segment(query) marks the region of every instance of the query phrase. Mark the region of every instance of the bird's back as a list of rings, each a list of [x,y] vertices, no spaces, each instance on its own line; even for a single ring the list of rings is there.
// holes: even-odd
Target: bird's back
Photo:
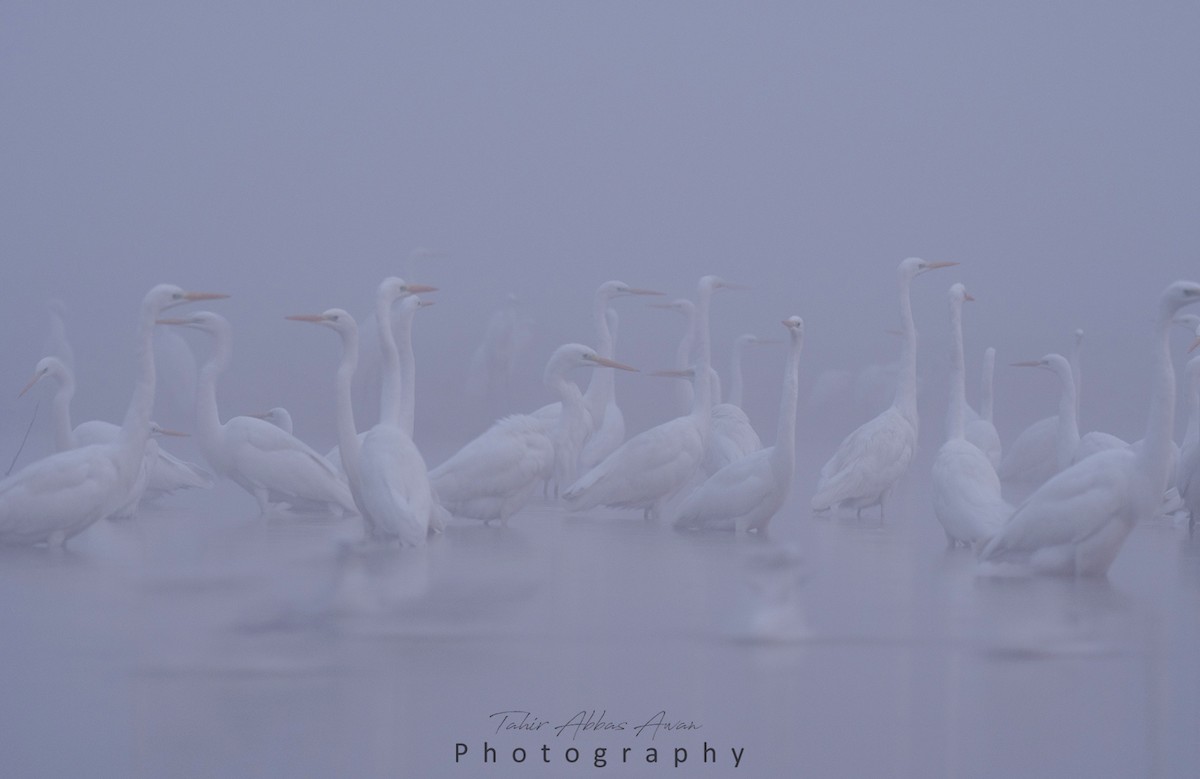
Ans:
[[[872,506],[906,471],[915,450],[915,432],[911,424],[897,408],[892,406],[851,433],[842,443],[837,451],[821,470],[821,477],[811,505],[816,510],[829,508],[845,501],[851,501]]]

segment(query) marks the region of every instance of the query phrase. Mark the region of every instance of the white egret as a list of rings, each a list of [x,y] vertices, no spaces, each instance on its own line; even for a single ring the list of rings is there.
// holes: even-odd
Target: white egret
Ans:
[[[997,472],[1003,484],[1016,486],[1023,489],[1036,488],[1061,470],[1058,459],[1060,419],[1056,414],[1036,421],[1019,434],[1006,448]],[[1072,376],[1074,418],[1078,424],[1080,385],[1081,378],[1079,366],[1083,331],[1078,329],[1074,331],[1074,341],[1068,361]]]
[[[56,383],[52,416],[56,452],[61,452],[92,444],[113,443],[119,436],[120,426],[106,421],[96,420],[85,422],[73,428],[71,424],[70,405],[76,386],[74,376],[67,364],[57,357],[44,357],[37,365],[33,376],[21,393],[25,393],[43,378],[49,378]],[[111,515],[115,517],[131,517],[143,497],[152,498],[189,488],[212,488],[213,476],[199,466],[174,456],[159,445],[152,436],[146,443],[145,464],[131,491],[128,502]],[[157,436],[179,436],[184,434],[167,430],[152,422],[152,433]]]
[[[994,470],[999,467],[1002,460],[1002,447],[998,433],[993,423],[993,383],[995,356],[994,347],[988,347],[985,351],[981,372],[980,389],[980,409],[977,414],[968,404],[965,408],[965,439],[975,445],[986,454]]]
[[[973,300],[962,284],[955,283],[950,289],[951,350],[950,393],[947,438],[937,453],[932,466],[932,501],[935,514],[944,528],[949,546],[968,545],[996,533],[1014,510],[1001,497],[1000,481],[987,454],[966,438],[966,411],[965,366],[962,329],[962,307],[964,302]]]
[[[615,402],[615,378],[609,370],[593,373],[584,396],[586,412],[582,427],[572,424],[559,427],[559,439],[568,450],[555,455],[559,461],[554,478],[554,492],[575,481],[580,466],[579,458],[588,439],[600,432],[589,453],[589,461],[600,461],[624,440],[625,433],[623,416]],[[607,281],[596,289],[593,299],[593,320],[596,331],[596,354],[611,360],[615,355],[615,339],[607,312],[611,301],[625,296],[660,296],[662,292],[632,287],[622,281]],[[561,403],[551,403],[535,411],[534,416],[552,421],[562,412]],[[610,409],[615,411],[616,417],[605,422],[605,416]]]
[[[251,414],[250,416],[265,420],[288,433],[293,435],[293,421],[289,412],[284,407],[274,407],[265,412]]]
[[[578,479],[564,494],[570,509],[578,511],[603,505],[624,508],[642,508],[646,518],[659,518],[665,503],[681,489],[703,461],[710,435],[712,396],[716,378],[712,370],[708,312],[713,291],[737,286],[715,276],[705,276],[699,281],[696,308],[699,361],[696,369],[692,371],[694,398],[691,413],[651,428],[626,441],[603,461]]]
[[[249,416],[234,416],[222,424],[219,414],[216,393],[217,380],[228,366],[232,351],[232,330],[226,318],[211,312],[200,312],[188,317],[159,320],[164,324],[189,327],[206,333],[213,338],[212,353],[200,370],[196,396],[196,426],[198,443],[209,465],[215,473],[229,478],[255,497],[262,514],[269,512],[272,492],[286,500],[310,501],[347,512],[355,512],[355,507],[349,490],[326,460],[297,438],[264,420]]]
[[[649,303],[651,307],[660,308],[675,311],[683,315],[685,319],[685,329],[677,348],[674,369],[678,371],[686,371],[691,362],[691,351],[695,333],[695,307],[692,301],[685,298],[680,298],[667,303]],[[693,405],[693,394],[691,382],[680,381],[675,383],[677,410],[679,414],[684,415],[690,413]]]
[[[146,442],[151,434],[150,418],[155,395],[155,372],[153,348],[154,323],[161,312],[175,305],[225,296],[208,293],[187,292],[174,285],[157,285],[142,299],[137,337],[137,375],[132,396],[116,442],[90,445],[54,454],[33,463],[0,482],[0,544],[63,543],[95,522],[110,515],[125,502],[144,462]]]
[[[1169,347],[1170,320],[1182,306],[1200,302],[1200,284],[1180,280],[1168,286],[1160,296],[1151,391],[1146,431],[1142,446],[1105,450],[1079,462],[1051,478],[1020,505],[1008,523],[980,549],[979,558],[986,562],[1014,562],[1028,564],[1034,571],[1074,575],[1105,575],[1137,520],[1152,517],[1159,506],[1166,487],[1171,451],[1175,398],[1175,375]]]
[[[675,527],[680,528],[700,527],[765,531],[769,522],[788,497],[795,467],[795,431],[799,375],[799,357],[803,346],[804,324],[800,317],[794,316],[782,321],[790,335],[790,349],[784,370],[775,444],[771,447],[755,451],[723,467],[711,476],[684,500],[678,512]]]
[[[360,438],[355,429],[352,404],[352,378],[358,363],[358,327],[351,315],[335,307],[317,315],[292,315],[287,319],[316,323],[333,329],[342,340],[342,357],[336,373],[335,404],[340,456],[354,500],[373,540],[399,543],[411,546],[424,544],[428,533],[433,502],[427,469],[419,451],[400,424],[400,410],[398,402],[385,406],[386,414]],[[390,317],[385,311],[378,317],[382,355],[383,398],[396,401],[399,364],[391,334]],[[391,296],[381,285],[380,297]]]
[[[910,285],[915,277],[931,270],[957,265],[953,262],[929,262],[916,258],[907,258],[899,264],[898,273],[903,337],[899,374],[894,401],[889,408],[851,433],[821,470],[820,478],[811,504],[813,511],[823,511],[838,506],[855,508],[860,516],[863,508],[878,505],[882,511],[883,499],[899,478],[906,472],[916,447],[918,423],[916,395],[916,368],[917,334],[911,308]]]
[[[580,427],[587,412],[580,389],[566,378],[566,372],[577,367],[605,367],[631,371],[635,369],[604,357],[589,347],[578,344],[566,344],[556,349],[547,364],[544,375],[545,386],[560,396],[562,413],[550,418],[533,415],[511,415],[500,420],[429,473],[441,503],[452,515],[489,522],[498,518],[504,525],[512,515],[527,503],[538,483],[552,477],[560,454],[564,452],[564,440],[574,438],[574,432],[563,427]]]
[[[742,353],[745,346],[772,343],[751,334],[744,334],[735,339],[731,360],[731,389],[729,401],[714,404],[712,411],[712,425],[709,443],[702,466],[706,474],[712,475],[725,466],[763,448],[761,440],[741,406],[743,393]]]
[[[1074,372],[1069,361],[1061,355],[1052,353],[1038,360],[1013,363],[1014,367],[1033,367],[1051,371],[1058,377],[1060,388],[1059,411],[1057,415],[1047,418],[1055,421],[1055,457],[1052,475],[1062,471],[1077,461],[1077,452],[1080,442],[1080,437],[1075,409],[1077,396],[1073,378]]]

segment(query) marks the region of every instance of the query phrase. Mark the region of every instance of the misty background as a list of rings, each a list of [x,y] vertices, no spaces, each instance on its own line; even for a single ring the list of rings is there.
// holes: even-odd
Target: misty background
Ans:
[[[136,305],[148,287],[162,281],[234,295],[216,306],[235,326],[234,361],[219,385],[222,417],[286,405],[301,436],[320,448],[333,442],[332,391],[337,339],[282,320],[284,315],[344,306],[367,325],[378,280],[393,273],[442,288],[417,321],[418,439],[433,465],[503,411],[527,411],[553,399],[539,384],[546,357],[563,340],[594,341],[589,308],[594,287],[609,278],[689,297],[702,273],[717,273],[752,290],[719,295],[713,306],[714,360],[723,374],[737,333],[780,337],[779,319],[799,313],[808,323],[802,388],[826,368],[858,369],[896,357],[896,264],[907,255],[963,263],[914,283],[925,415],[923,451],[941,439],[947,342],[946,288],[959,279],[978,300],[965,314],[971,399],[983,347],[998,347],[996,420],[1004,442],[1056,406],[1057,386],[1050,375],[1007,368],[1008,362],[1069,350],[1072,329],[1085,329],[1082,426],[1137,439],[1145,419],[1148,330],[1157,293],[1174,278],[1200,278],[1198,214],[1200,7],[1184,2],[1146,6],[1019,2],[969,8],[957,3],[351,3],[209,3],[176,8],[150,2],[7,2],[0,11],[0,187],[4,379],[0,402],[4,439],[21,435],[35,400],[14,398],[42,354],[49,298],[62,298],[77,362],[76,419],[121,419],[131,386]],[[489,317],[511,291],[535,325],[505,408],[480,412],[461,392],[469,361]],[[636,298],[616,301],[621,323],[617,357],[645,370],[670,367],[682,323]],[[773,437],[783,347],[747,351],[747,412],[768,443]],[[621,375],[617,387],[631,434],[674,414],[663,380]],[[867,414],[855,411],[820,440],[820,459]],[[49,450],[45,402],[29,452]],[[802,400],[799,441],[820,433]],[[162,399],[157,415],[178,426],[190,420]],[[444,258],[409,260],[418,246],[441,250]],[[360,428],[374,421],[375,408],[358,408]],[[187,334],[202,360],[209,344]]]

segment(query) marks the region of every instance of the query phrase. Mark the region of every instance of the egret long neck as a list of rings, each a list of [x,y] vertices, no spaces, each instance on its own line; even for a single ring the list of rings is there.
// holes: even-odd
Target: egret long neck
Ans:
[[[196,401],[196,421],[198,437],[202,446],[209,449],[218,445],[221,432],[221,423],[218,410],[216,387],[218,378],[226,369],[231,357],[231,334],[226,327],[218,327],[212,334],[214,340],[211,355],[201,369],[197,380]]]
[[[412,332],[413,322],[417,307],[403,309],[399,318],[397,342],[401,375],[400,426],[411,439],[415,426],[415,359],[412,342]]]
[[[734,341],[732,352],[730,370],[730,390],[727,402],[740,408],[742,406],[743,392],[742,355],[745,342],[740,338]]]
[[[1172,434],[1174,422],[1175,390],[1175,375],[1169,348],[1169,334],[1174,311],[1164,305],[1160,311],[1153,369],[1154,387],[1152,392],[1145,438],[1139,452],[1145,472],[1154,478],[1159,496],[1166,488],[1170,459],[1172,452]]]
[[[53,421],[56,452],[61,452],[77,448],[77,442],[74,438],[70,412],[70,405],[75,393],[75,382],[73,374],[69,368],[58,374],[58,384],[53,401]]]
[[[784,463],[790,463],[794,460],[796,419],[799,387],[798,389],[799,360],[803,344],[803,335],[793,332],[791,336],[791,345],[784,371],[775,445],[771,455],[773,460]]]
[[[357,367],[359,356],[359,340],[357,326],[338,331],[342,341],[342,357],[336,372],[335,385],[335,418],[340,458],[354,497],[357,503],[360,492],[359,461],[359,447],[352,403],[352,380]]]
[[[918,419],[916,397],[916,366],[917,334],[911,306],[910,294],[911,278],[908,274],[902,273],[899,280],[900,300],[903,336],[899,367],[898,382],[894,401],[894,405],[916,429]]]
[[[947,424],[947,440],[965,439],[966,398],[965,393],[965,364],[962,325],[962,301],[954,297],[950,303],[951,333],[952,340],[951,351],[951,372],[949,412]]]
[[[142,318],[138,324],[137,356],[138,360],[138,370],[136,382],[133,386],[133,396],[125,413],[125,419],[121,424],[121,436],[136,442],[137,460],[141,460],[146,441],[150,436],[150,415],[154,410],[155,370],[154,359],[154,336],[155,320],[158,315],[158,308],[145,299],[142,303]]]
[[[602,419],[613,387],[614,378],[609,371],[594,371],[590,379],[588,387],[584,396],[588,410],[597,428]],[[603,287],[596,291],[593,302],[593,320],[597,340],[595,347],[599,355],[610,359],[614,356],[615,347],[607,316],[608,296]]]
[[[994,380],[995,349],[989,346],[985,351],[983,365],[981,371],[980,396],[980,417],[991,424],[994,420],[993,416],[994,394],[993,390]]]
[[[403,414],[401,405],[402,395],[402,380],[398,350],[391,323],[391,308],[394,298],[388,293],[381,291],[376,298],[376,320],[381,358],[380,371],[381,387],[379,424],[400,426]]]
[[[603,419],[607,406],[615,392],[615,377],[611,370],[595,370],[592,374],[586,391],[583,396],[587,407],[597,428]],[[597,306],[595,311],[597,334],[597,352],[600,356],[611,359],[615,355],[616,337],[616,330],[609,321],[610,315],[615,319],[615,313],[607,309],[606,298],[597,293]]]
[[[1060,395],[1058,409],[1058,421],[1056,431],[1056,459],[1059,471],[1063,470],[1071,465],[1080,439],[1077,414],[1077,396],[1072,373],[1069,365],[1063,367],[1061,357],[1056,357],[1058,364],[1055,368],[1060,381]]]

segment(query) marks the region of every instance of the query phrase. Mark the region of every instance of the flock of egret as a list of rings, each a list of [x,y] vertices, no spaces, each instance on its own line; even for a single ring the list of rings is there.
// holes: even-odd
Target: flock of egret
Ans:
[[[361,516],[371,542],[416,546],[455,518],[506,523],[541,491],[576,512],[603,506],[642,510],[647,521],[670,516],[676,528],[764,531],[789,496],[796,468],[796,418],[804,322],[795,315],[782,320],[788,340],[774,444],[766,449],[741,408],[740,349],[767,340],[743,335],[735,345],[730,399],[721,403],[720,381],[712,365],[709,314],[714,293],[738,286],[712,275],[698,282],[695,299],[651,304],[684,314],[686,324],[673,370],[657,372],[678,379],[680,416],[627,438],[612,372],[637,370],[616,360],[617,318],[612,304],[619,298],[661,294],[612,280],[598,287],[593,298],[594,347],[570,342],[555,349],[545,369],[544,384],[558,401],[529,413],[503,417],[435,468],[429,468],[413,439],[416,408],[412,321],[432,288],[389,276],[378,286],[374,319],[378,333],[380,405],[377,424],[359,433],[350,392],[360,353],[358,323],[342,308],[287,318],[333,329],[343,346],[333,390],[338,446],[324,457],[295,437],[287,410],[220,419],[216,383],[229,364],[233,331],[227,319],[212,311],[165,318],[163,312],[184,304],[226,297],[159,284],[146,294],[139,312],[135,387],[122,425],[90,421],[72,429],[69,406],[75,390],[60,312],[52,317],[51,337],[68,356],[42,358],[23,394],[45,377],[54,383],[55,453],[0,481],[0,543],[58,545],[102,519],[132,515],[144,497],[213,485],[213,475],[227,477],[251,494],[264,514],[283,502],[295,509]],[[1191,420],[1181,449],[1174,444],[1175,375],[1167,338],[1173,324],[1200,333],[1200,318],[1177,312],[1200,299],[1200,285],[1181,281],[1168,286],[1158,302],[1154,376],[1144,439],[1131,445],[1106,434],[1078,434],[1079,341],[1070,360],[1054,353],[1022,365],[1047,369],[1060,379],[1059,413],[1029,426],[1004,453],[991,416],[995,349],[985,352],[980,412],[966,404],[963,305],[973,299],[961,284],[950,286],[951,369],[945,440],[932,463],[932,506],[951,546],[972,546],[984,566],[1014,563],[1036,571],[1078,575],[1104,574],[1137,521],[1153,516],[1173,490],[1193,514],[1200,506],[1200,357],[1189,362]],[[909,289],[917,276],[956,264],[909,258],[898,269],[902,337],[893,403],[848,435],[823,468],[810,506],[817,513],[880,507],[912,462],[918,441],[917,340]],[[154,331],[158,325],[196,329],[210,336],[210,351],[195,378],[195,433],[209,470],[171,456],[154,438],[172,434],[150,420],[155,394]],[[1002,493],[1002,487],[1030,493],[1014,507]],[[585,391],[570,378],[579,367],[591,372]],[[497,327],[516,327],[515,302]],[[490,364],[484,353],[475,357],[476,367]]]

